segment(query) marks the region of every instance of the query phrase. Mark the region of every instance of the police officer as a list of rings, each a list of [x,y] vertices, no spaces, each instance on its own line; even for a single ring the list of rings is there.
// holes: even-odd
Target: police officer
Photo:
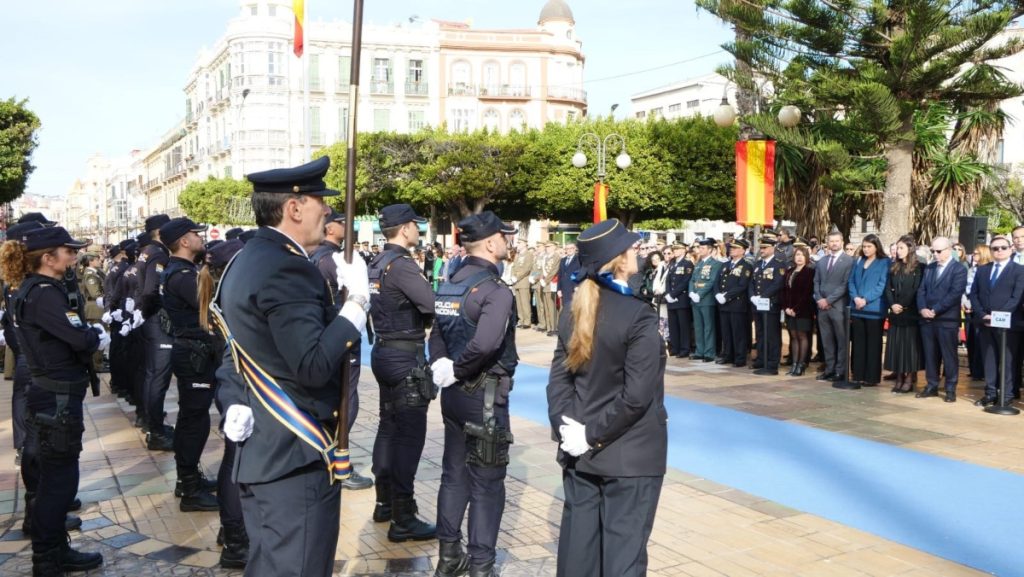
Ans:
[[[173,438],[178,487],[181,497],[180,510],[184,512],[219,510],[217,500],[208,490],[216,486],[212,480],[204,484],[199,469],[200,458],[210,431],[210,409],[216,384],[214,373],[222,350],[216,350],[211,333],[200,326],[198,296],[198,269],[194,261],[204,252],[203,239],[197,234],[208,229],[186,218],[174,218],[159,228],[159,235],[171,253],[166,269],[162,271],[160,282],[161,306],[167,319],[163,328],[172,337],[171,368],[177,382],[179,410]]]
[[[435,294],[408,250],[419,243],[419,224],[426,222],[407,203],[385,206],[379,213],[379,225],[387,241],[382,252],[371,260],[368,270],[370,284],[372,325],[377,340],[372,352],[371,367],[380,388],[380,420],[373,450],[373,470],[377,483],[377,502],[373,515],[374,522],[391,521],[387,539],[394,542],[434,539],[435,526],[416,518],[417,507],[414,497],[414,481],[425,440],[428,404],[437,394],[427,367],[424,349],[425,330],[433,320]]]
[[[131,397],[129,366],[127,354],[127,337],[122,336],[121,332],[124,319],[123,312],[118,307],[122,299],[118,293],[118,289],[121,278],[130,265],[128,257],[128,249],[132,243],[129,239],[109,248],[108,255],[112,263],[107,275],[104,280],[104,315],[110,328],[111,340],[111,345],[109,353],[110,365],[110,386],[112,393],[123,398]],[[116,311],[118,319],[112,317]]]
[[[111,305],[115,309],[112,313],[113,320],[121,319],[122,323],[119,333],[126,338],[125,354],[128,359],[135,359],[126,372],[126,385],[130,393],[129,399],[136,409],[135,427],[148,431],[143,389],[145,381],[145,349],[140,328],[144,322],[141,311],[137,308],[135,298],[139,282],[139,264],[138,259],[142,250],[151,242],[151,235],[143,232],[135,237],[133,244],[126,249],[130,265],[117,281],[115,295]]]
[[[169,254],[166,246],[159,237],[159,228],[171,220],[166,214],[158,214],[145,219],[145,231],[150,235],[150,242],[141,252],[136,265],[138,284],[135,295],[135,306],[140,312],[143,323],[140,328],[145,361],[145,375],[142,388],[143,396],[140,402],[143,407],[147,426],[147,449],[163,451],[173,451],[173,427],[164,425],[164,402],[171,378],[170,360],[172,345],[171,338],[162,326],[160,317],[161,303],[159,291],[160,277],[169,260]]]
[[[707,362],[715,361],[717,341],[716,330],[718,322],[715,294],[719,275],[722,265],[712,254],[716,241],[710,238],[698,240],[697,247],[698,260],[689,284],[689,297],[693,305],[693,315],[696,346],[692,359]]]
[[[757,343],[757,359],[753,366],[755,375],[778,375],[781,351],[781,323],[780,319],[782,290],[786,268],[786,264],[775,258],[775,245],[777,241],[773,235],[763,235],[760,240],[760,258],[754,266],[754,270],[749,289],[752,305],[757,298],[769,299],[769,311],[753,310]]]
[[[339,313],[323,277],[307,256],[323,239],[325,218],[330,212],[322,197],[339,194],[326,188],[323,178],[329,167],[328,156],[299,167],[248,174],[254,188],[252,204],[259,229],[223,273],[216,302],[236,347],[246,354],[246,387],[231,379],[223,380],[218,396],[225,407],[224,434],[239,445],[233,474],[240,487],[242,505],[250,546],[246,576],[331,576],[339,529],[340,489],[324,460],[326,456],[333,471],[342,465],[331,446],[337,424],[341,391],[341,361],[365,328],[369,291],[364,260],[355,257],[350,264],[337,255],[338,283],[347,288],[348,296]],[[229,354],[222,369],[234,362]],[[253,381],[248,370],[262,377]]]
[[[750,322],[750,304],[748,298],[748,288],[754,267],[743,257],[750,245],[745,239],[737,238],[728,243],[729,261],[724,264],[719,276],[717,293],[714,297],[719,304],[722,334],[722,356],[715,360],[717,364],[733,363],[737,367],[745,367],[749,348]]]
[[[88,369],[93,351],[109,346],[109,337],[100,325],[89,326],[71,306],[62,279],[66,269],[74,265],[77,250],[87,244],[75,240],[61,227],[35,229],[23,235],[24,242],[7,242],[0,250],[0,266],[5,282],[19,287],[11,301],[11,311],[18,340],[33,376],[27,395],[30,429],[25,451],[33,453],[40,472],[32,516],[33,576],[40,577],[61,576],[66,571],[82,571],[95,568],[103,563],[99,553],[82,553],[71,548],[66,531],[66,512],[74,500],[79,478],[78,460],[82,447],[84,395],[89,385]]]
[[[440,557],[435,575],[441,577],[464,574],[467,566],[472,577],[494,576],[495,548],[505,501],[504,480],[512,436],[509,426],[508,399],[518,358],[515,345],[515,312],[512,291],[500,280],[497,264],[507,257],[508,245],[505,236],[517,232],[489,210],[461,220],[458,224],[461,240],[468,255],[456,273],[439,288],[435,300],[435,325],[429,341],[434,383],[446,389],[442,392],[441,405],[445,429],[442,479],[437,502],[438,512],[437,535],[440,542]],[[462,550],[460,529],[469,504],[468,533],[468,556]]]
[[[82,273],[80,285],[82,294],[85,299],[85,321],[90,324],[100,322],[103,316],[103,296],[103,276],[99,270],[100,262],[100,254],[89,252],[79,255],[79,262]],[[101,371],[103,367],[103,354],[98,352],[93,359],[93,363],[95,371]]]
[[[318,268],[330,287],[333,300],[337,309],[341,308],[341,290],[337,278],[337,268],[334,257],[341,252],[341,245],[344,239],[344,215],[332,209],[324,228],[324,239],[311,255],[310,260]],[[361,342],[356,342],[347,358],[350,365],[348,395],[348,416],[347,425],[350,432],[359,413],[359,401],[358,388],[361,372]],[[353,469],[349,478],[342,480],[342,488],[348,490],[358,490],[367,489],[375,485],[373,480],[358,473],[355,469],[356,464],[353,462]]]
[[[678,358],[687,358],[691,354],[692,302],[688,296],[690,282],[694,269],[693,263],[686,258],[686,246],[679,244],[672,244],[673,260],[667,271],[667,284],[665,294],[666,307],[668,312],[669,337],[669,353]]]

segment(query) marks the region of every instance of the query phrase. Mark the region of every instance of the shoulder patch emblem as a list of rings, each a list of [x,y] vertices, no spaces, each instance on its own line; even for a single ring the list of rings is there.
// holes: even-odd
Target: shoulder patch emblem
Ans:
[[[80,318],[76,312],[68,311],[65,313],[71,325],[77,328],[82,328],[83,324]]]

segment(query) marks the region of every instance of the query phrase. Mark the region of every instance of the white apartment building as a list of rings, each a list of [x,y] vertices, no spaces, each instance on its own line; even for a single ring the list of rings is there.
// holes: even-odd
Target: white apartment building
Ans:
[[[67,198],[60,196],[51,196],[36,194],[24,194],[13,201],[6,207],[0,207],[7,209],[4,221],[13,223],[24,214],[32,212],[39,212],[45,215],[50,220],[62,223],[66,221],[66,210]]]
[[[631,115],[637,119],[656,118],[672,119],[699,115],[710,117],[720,105],[724,96],[735,107],[735,85],[719,74],[713,73],[702,76],[677,82],[635,94],[631,98]]]

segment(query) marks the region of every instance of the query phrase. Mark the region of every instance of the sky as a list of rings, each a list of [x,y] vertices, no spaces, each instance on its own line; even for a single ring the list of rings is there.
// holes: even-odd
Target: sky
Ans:
[[[28,99],[28,105],[43,122],[26,193],[62,197],[85,171],[87,159],[97,152],[110,159],[127,156],[131,150],[152,147],[184,114],[184,84],[202,48],[214,44],[241,9],[239,0],[37,0],[7,3],[3,10],[5,32],[0,37],[0,98]],[[629,114],[630,95],[713,71],[730,59],[719,46],[730,38],[730,31],[714,16],[697,10],[691,0],[569,0],[585,56],[584,89],[588,91],[589,114],[605,114],[617,103],[617,118]],[[410,18],[471,21],[474,28],[534,28],[545,0],[366,0],[363,24],[389,25]],[[306,0],[309,20],[352,20],[352,0]]]

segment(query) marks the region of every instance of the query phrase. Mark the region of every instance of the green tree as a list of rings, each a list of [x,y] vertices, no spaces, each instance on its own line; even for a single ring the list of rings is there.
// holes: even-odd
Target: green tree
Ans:
[[[771,82],[779,96],[775,101],[812,100],[819,116],[829,112],[833,119],[859,118],[860,124],[842,123],[848,134],[836,140],[843,144],[859,138],[885,160],[885,179],[880,201],[882,206],[880,232],[887,242],[910,230],[915,218],[913,188],[915,139],[914,116],[924,102],[948,103],[960,114],[1020,95],[1021,87],[995,74],[991,61],[1014,54],[1024,48],[1021,40],[995,41],[996,36],[1024,11],[1022,3],[1000,0],[954,3],[947,0],[878,0],[874,2],[795,0],[697,0],[698,5],[737,27],[737,40],[724,47],[753,72],[747,74],[740,65],[723,70],[742,87],[751,87],[753,74]]]
[[[27,100],[17,101],[13,97],[6,100],[0,100],[0,202],[5,203],[13,201],[23,194],[29,177],[35,168],[31,163],[31,157],[38,143],[37,133],[41,125],[39,118],[26,106]]]
[[[659,120],[651,125],[651,144],[657,151],[662,160],[671,167],[671,193],[668,200],[666,214],[672,217],[687,219],[703,218],[730,221],[735,220],[735,144],[737,133],[735,126],[724,129],[717,127],[711,118],[691,117],[671,121]]]
[[[188,217],[197,222],[245,225],[255,224],[250,209],[246,210],[252,193],[252,185],[246,181],[226,178],[219,179],[211,177],[205,181],[190,182],[179,196],[179,203]]]

